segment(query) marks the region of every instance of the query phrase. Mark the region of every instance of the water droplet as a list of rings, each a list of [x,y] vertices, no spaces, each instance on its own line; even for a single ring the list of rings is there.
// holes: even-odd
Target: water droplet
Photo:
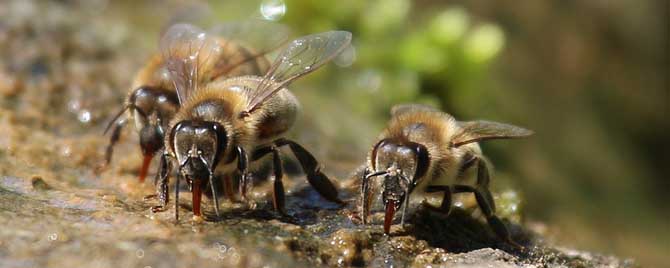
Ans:
[[[160,77],[165,80],[170,79],[170,73],[168,69],[166,68],[168,67],[162,67],[159,72]]]
[[[138,249],[136,252],[136,256],[139,258],[143,258],[144,256],[144,251],[142,249]]]
[[[91,119],[91,113],[87,110],[81,110],[78,114],[78,120],[83,123],[88,123]]]
[[[265,19],[269,20],[276,21],[280,19],[285,15],[286,11],[286,5],[283,0],[265,0],[261,3],[260,10],[261,14]]]
[[[73,99],[69,101],[67,105],[69,111],[74,113],[78,111],[81,107],[81,103],[80,101],[76,99]]]
[[[62,148],[61,154],[63,157],[67,157],[71,156],[72,152],[72,150],[70,146],[66,146]]]

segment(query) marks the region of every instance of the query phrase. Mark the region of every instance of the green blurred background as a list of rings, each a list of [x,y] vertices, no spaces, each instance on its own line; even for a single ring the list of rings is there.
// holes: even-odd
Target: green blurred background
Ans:
[[[521,198],[523,222],[543,232],[558,244],[634,258],[647,267],[663,266],[670,248],[670,196],[668,140],[669,60],[668,50],[669,12],[668,1],[610,1],[523,1],[349,0],[327,1],[291,0],[189,2],[185,1],[96,1],[81,2],[90,5],[92,19],[99,24],[108,19],[124,21],[125,28],[109,28],[110,39],[127,45],[128,52],[138,56],[137,68],[149,52],[155,50],[160,31],[170,19],[194,21],[206,16],[210,22],[264,17],[289,25],[294,31],[294,36],[340,28],[354,33],[353,48],[336,59],[336,63],[295,83],[293,87],[305,110],[293,135],[313,149],[324,162],[326,170],[344,178],[360,163],[388,118],[389,108],[397,103],[416,102],[437,106],[462,120],[485,119],[510,123],[533,129],[537,134],[526,140],[486,142],[482,148],[495,165],[494,190],[517,192]],[[94,115],[94,122],[104,123],[105,115]]]

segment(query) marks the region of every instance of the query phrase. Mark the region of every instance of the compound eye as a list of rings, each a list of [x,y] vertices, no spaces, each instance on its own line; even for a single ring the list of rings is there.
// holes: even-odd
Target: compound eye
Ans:
[[[189,151],[192,147],[194,130],[192,126],[187,122],[183,122],[178,124],[174,131],[173,138],[172,142],[175,153],[180,163],[184,162],[188,157]]]
[[[197,138],[197,147],[199,151],[198,153],[209,163],[213,163],[215,155],[216,155],[218,146],[217,136],[213,129],[205,127],[195,129],[195,134]]]
[[[398,147],[397,153],[399,159],[403,159],[403,161],[399,161],[399,167],[403,172],[405,176],[415,175],[414,174],[416,167],[416,163],[417,157],[414,149],[404,146],[400,146],[402,147]]]
[[[158,113],[163,121],[167,123],[172,116],[177,113],[178,107],[178,105],[169,98],[164,95],[161,95],[157,97],[157,102],[156,102]]]
[[[141,111],[137,108],[136,108],[132,110],[134,122],[137,131],[140,132],[148,123],[148,119],[146,115]]]

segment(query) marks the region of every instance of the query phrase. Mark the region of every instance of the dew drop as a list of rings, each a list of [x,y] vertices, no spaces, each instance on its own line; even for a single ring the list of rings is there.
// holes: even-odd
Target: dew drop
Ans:
[[[70,100],[67,105],[69,111],[75,113],[73,112],[77,112],[81,107],[81,103],[79,100],[75,99],[71,100]]]
[[[139,258],[143,258],[144,256],[144,251],[142,249],[138,249],[136,252],[136,256]]]
[[[286,11],[286,5],[283,0],[265,0],[261,3],[260,10],[261,14],[265,19],[269,20],[276,21],[280,19],[285,15]]]
[[[91,118],[91,113],[87,110],[81,110],[78,114],[78,120],[83,123],[87,123],[90,122]]]
[[[62,148],[61,155],[65,157],[70,157],[72,153],[72,150],[70,146],[66,146]]]

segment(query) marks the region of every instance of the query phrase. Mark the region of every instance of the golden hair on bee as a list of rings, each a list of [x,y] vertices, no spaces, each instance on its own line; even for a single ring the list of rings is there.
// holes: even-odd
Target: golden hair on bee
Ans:
[[[212,47],[213,40],[192,25],[175,25],[166,31],[162,39],[169,73],[178,94],[181,108],[168,127],[164,142],[167,149],[161,159],[157,187],[160,204],[151,210],[163,211],[167,202],[167,186],[172,163],[176,163],[178,168],[175,193],[177,197],[179,180],[186,180],[193,192],[193,215],[200,218],[200,202],[201,188],[208,184],[212,187],[212,195],[216,214],[218,215],[218,203],[216,190],[214,186],[214,172],[220,170],[226,178],[236,171],[240,173],[240,194],[244,200],[246,195],[247,164],[268,154],[272,154],[274,175],[273,204],[276,210],[285,213],[284,189],[282,181],[283,173],[278,147],[288,146],[300,163],[309,183],[327,200],[338,203],[342,203],[332,182],[321,172],[317,161],[306,149],[297,143],[283,137],[294,123],[299,105],[297,99],[286,88],[291,82],[318,69],[341,52],[351,42],[351,34],[343,31],[333,31],[305,36],[291,42],[280,54],[264,76],[244,76],[217,80],[206,84],[198,83],[199,67],[211,65],[207,60],[213,52],[205,48]],[[179,44],[188,43],[186,53],[179,49],[172,49],[174,42]],[[175,202],[175,218],[178,219],[178,196]]]
[[[113,147],[119,140],[121,130],[128,120],[132,120],[135,124],[144,158],[140,171],[139,180],[143,181],[147,173],[152,157],[162,151],[164,135],[170,121],[180,107],[180,98],[184,98],[182,88],[177,87],[178,84],[188,84],[195,87],[205,85],[213,80],[248,75],[263,75],[271,66],[265,55],[285,42],[289,32],[286,26],[258,20],[251,20],[239,22],[231,22],[216,26],[207,32],[190,25],[181,24],[173,25],[181,31],[173,31],[162,36],[160,43],[161,52],[152,55],[134,77],[123,107],[109,123],[105,131],[113,130],[105,154],[105,161],[97,170],[102,170],[111,162]],[[180,68],[180,74],[189,73],[185,76],[175,76],[170,72],[171,68]],[[185,79],[175,84],[175,79]]]
[[[495,206],[493,198],[488,189],[489,183],[489,173],[487,163],[478,145],[479,140],[519,138],[531,135],[531,131],[511,125],[487,121],[477,121],[459,122],[450,115],[434,108],[422,105],[411,104],[396,106],[391,110],[392,118],[369,153],[367,166],[361,175],[362,184],[361,193],[361,213],[364,224],[370,211],[372,196],[379,190],[373,190],[372,186],[380,186],[383,204],[385,207],[384,232],[388,234],[396,211],[402,207],[401,225],[404,221],[405,211],[409,205],[410,195],[417,192],[414,196],[440,192],[444,194],[442,202],[439,206],[425,205],[448,214],[451,207],[451,193],[471,192],[475,194],[478,203],[489,224],[497,235],[509,242],[513,243],[505,226],[495,214]],[[377,184],[369,182],[374,178],[382,178],[381,183]],[[474,180],[467,180],[468,174],[475,176]]]
[[[449,115],[437,110],[419,109],[412,109],[410,110],[394,112],[387,126],[380,136],[380,139],[398,139],[402,141],[414,142],[422,144],[426,147],[430,156],[435,160],[441,159],[448,156],[448,145],[452,136],[458,131],[457,121]]]

